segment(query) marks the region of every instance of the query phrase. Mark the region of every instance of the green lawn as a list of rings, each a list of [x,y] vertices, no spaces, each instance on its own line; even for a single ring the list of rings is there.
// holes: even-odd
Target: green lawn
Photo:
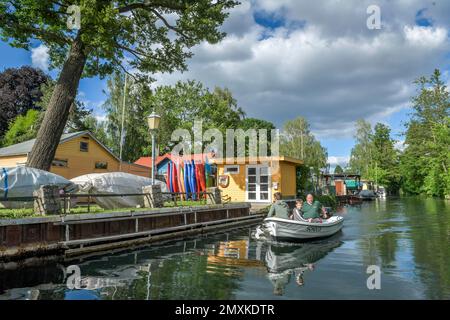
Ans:
[[[106,210],[97,205],[91,205],[88,212],[88,206],[80,206],[69,209],[71,211],[66,214],[81,214],[110,213],[120,211],[143,211],[154,210],[150,208],[126,208],[110,209]],[[14,219],[34,217],[43,217],[35,213],[33,208],[13,209],[0,208],[0,219]],[[179,207],[200,206],[205,205],[206,201],[177,201],[176,206],[173,201],[164,203],[164,207]]]

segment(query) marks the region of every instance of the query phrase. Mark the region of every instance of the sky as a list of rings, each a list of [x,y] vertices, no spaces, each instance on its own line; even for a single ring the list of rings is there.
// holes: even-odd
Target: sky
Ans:
[[[173,84],[180,80],[194,79],[202,82],[211,89],[217,86],[229,88],[239,104],[249,116],[272,121],[279,129],[287,121],[299,116],[305,117],[311,125],[312,131],[328,151],[331,166],[347,164],[353,144],[354,124],[357,119],[363,118],[374,124],[380,121],[392,127],[392,136],[402,144],[404,125],[411,111],[411,98],[416,91],[413,81],[419,77],[431,75],[434,69],[438,68],[443,72],[445,81],[449,82],[450,74],[450,0],[318,0],[314,1],[290,0],[241,0],[241,4],[231,10],[230,15],[222,27],[228,36],[221,42],[214,45],[203,43],[193,49],[194,57],[188,61],[189,70],[183,73],[157,74],[154,86]],[[2,68],[32,65],[48,72],[48,53],[45,47],[37,43],[31,51],[10,48],[6,43],[0,41],[0,59]],[[106,80],[94,78],[81,80],[79,90],[79,97],[100,118],[104,115],[101,106],[105,98]],[[366,12],[371,4],[380,7],[381,21],[380,29],[369,29],[366,24],[372,13]],[[50,70],[50,74],[55,78],[58,70]]]

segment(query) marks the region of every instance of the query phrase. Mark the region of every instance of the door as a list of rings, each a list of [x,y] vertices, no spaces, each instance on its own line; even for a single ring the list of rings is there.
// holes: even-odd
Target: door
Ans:
[[[271,183],[269,165],[248,165],[246,168],[246,201],[253,202],[271,202],[270,182]]]

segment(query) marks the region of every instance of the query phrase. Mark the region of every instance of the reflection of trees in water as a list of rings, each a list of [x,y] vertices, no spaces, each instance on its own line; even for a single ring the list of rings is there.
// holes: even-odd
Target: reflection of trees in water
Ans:
[[[416,267],[416,272],[422,280],[422,282],[426,287],[426,297],[430,299],[450,299],[450,251],[449,247],[450,239],[450,202],[445,200],[433,199],[408,198],[404,200],[405,206],[404,212],[411,227],[411,236]]]
[[[362,215],[360,225],[360,238],[358,242],[364,266],[375,265],[385,268],[389,268],[396,264],[396,254],[398,247],[399,233],[394,229],[404,224],[399,218],[399,208],[389,207],[389,200],[380,200],[378,199],[366,205],[368,206],[360,212],[355,212],[355,214]]]
[[[137,269],[134,279],[130,280],[127,285],[103,288],[101,294],[104,299],[230,299],[234,297],[233,291],[239,288],[238,281],[243,276],[238,267],[208,263],[208,254],[215,250],[211,248],[211,243],[199,242],[194,250],[192,247],[183,253],[184,248],[180,250],[183,245],[171,246],[158,250],[159,256],[162,250],[166,256],[160,259],[157,254],[140,254],[137,264],[132,266]],[[172,256],[169,252],[173,252]]]

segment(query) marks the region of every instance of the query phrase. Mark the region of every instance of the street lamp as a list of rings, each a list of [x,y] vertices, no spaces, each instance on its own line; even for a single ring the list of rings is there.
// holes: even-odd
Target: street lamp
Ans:
[[[156,184],[155,183],[155,163],[156,151],[155,140],[155,136],[160,124],[160,119],[162,118],[153,111],[147,118],[148,125],[152,139],[152,185]]]

